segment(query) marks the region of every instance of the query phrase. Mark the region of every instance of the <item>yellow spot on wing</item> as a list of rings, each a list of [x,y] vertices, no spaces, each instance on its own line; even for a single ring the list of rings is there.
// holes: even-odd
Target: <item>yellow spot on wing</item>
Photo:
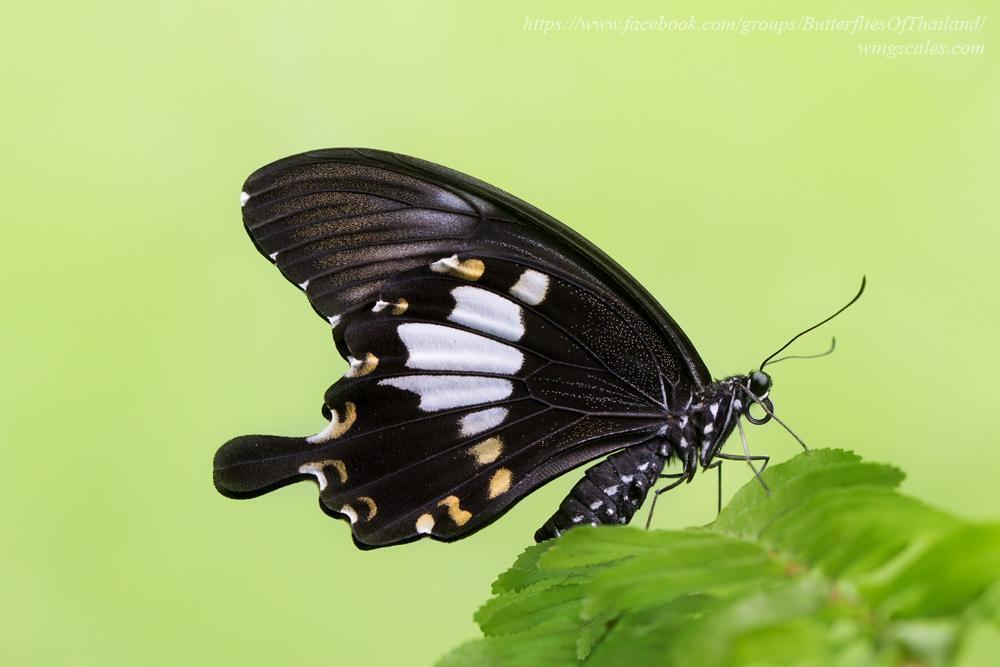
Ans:
[[[453,495],[451,495],[439,501],[438,506],[446,506],[448,510],[448,514],[451,519],[457,526],[462,526],[472,518],[473,514],[465,510],[461,509],[459,498]]]
[[[490,480],[489,485],[489,498],[492,499],[506,492],[510,489],[512,478],[512,471],[506,468],[500,468],[494,474]]]
[[[359,497],[358,501],[364,502],[368,507],[368,513],[365,521],[370,521],[377,513],[377,506],[374,500],[371,497],[365,496],[363,497]]]
[[[471,281],[477,281],[483,274],[485,269],[485,265],[483,261],[478,259],[470,258],[459,262],[457,254],[434,262],[429,266],[432,270],[438,273],[447,273],[456,277]]]
[[[337,472],[341,483],[345,483],[348,479],[348,475],[345,463],[339,459],[332,460],[327,460],[318,462],[312,465],[322,468],[329,466],[333,467]]]
[[[408,305],[408,301],[404,298],[399,298],[397,302],[393,305],[392,314],[395,315],[401,315],[407,311]]]
[[[503,444],[500,437],[494,436],[483,441],[469,448],[468,452],[474,456],[478,464],[483,465],[490,463],[497,460],[501,454],[503,449]]]
[[[306,440],[313,444],[319,444],[340,437],[352,427],[357,417],[356,405],[352,402],[346,402],[344,409],[345,416],[342,422],[339,418],[339,415],[334,410],[330,424],[322,431],[313,436],[308,437]]]
[[[341,460],[338,459],[334,460],[330,460],[325,463],[335,468],[342,484],[347,482],[348,478],[348,475],[345,463]]]
[[[452,272],[457,276],[467,280],[474,281],[478,280],[483,275],[485,268],[484,263],[478,259],[469,259],[459,263],[458,267]]]
[[[345,374],[349,377],[358,377],[366,375],[372,372],[378,366],[379,358],[369,351],[363,361],[356,360],[352,360],[351,366],[350,370]]]
[[[428,513],[424,513],[418,517],[415,523],[415,528],[418,534],[429,534],[434,527],[435,521],[432,515]]]
[[[334,460],[326,460],[308,463],[304,464],[299,467],[299,472],[305,474],[311,474],[316,476],[321,491],[325,490],[327,483],[325,472],[325,467],[332,467],[336,470],[341,483],[342,484],[347,481],[348,475],[345,463],[341,460],[338,459]]]

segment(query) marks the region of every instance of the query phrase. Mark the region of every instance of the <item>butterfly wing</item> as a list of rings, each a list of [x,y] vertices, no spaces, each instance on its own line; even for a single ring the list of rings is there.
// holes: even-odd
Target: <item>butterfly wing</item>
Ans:
[[[489,186],[437,166],[386,153],[335,150],[297,156],[264,168],[249,178],[244,216],[252,239],[292,282],[300,283],[317,311],[331,322],[339,349],[352,365],[346,376],[328,390],[324,403],[331,425],[308,439],[247,435],[228,442],[215,457],[215,483],[221,492],[236,497],[254,496],[300,478],[316,477],[323,508],[351,521],[355,542],[364,547],[391,545],[427,535],[444,540],[461,538],[490,523],[530,491],[567,470],[609,452],[651,441],[661,426],[664,412],[707,380],[707,371],[681,331],[623,270],[555,220]]]
[[[307,152],[280,160],[255,171],[245,182],[241,196],[244,224],[257,249],[281,270],[285,277],[305,292],[315,310],[333,325],[334,338],[342,349],[342,331],[354,315],[372,306],[382,285],[392,276],[457,252],[505,254],[531,260],[553,274],[570,276],[597,292],[618,296],[664,348],[661,361],[668,383],[689,382],[698,387],[712,381],[706,367],[681,329],[637,281],[593,244],[547,214],[490,185],[445,167],[407,156],[368,149],[341,148]]]

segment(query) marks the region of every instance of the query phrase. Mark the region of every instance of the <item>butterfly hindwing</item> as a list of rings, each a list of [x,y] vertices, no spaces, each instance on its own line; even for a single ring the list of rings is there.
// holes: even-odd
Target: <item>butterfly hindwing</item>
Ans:
[[[453,255],[400,275],[385,284],[373,309],[354,318],[343,333],[352,368],[325,396],[332,424],[302,444],[261,448],[260,435],[236,439],[224,448],[226,464],[216,471],[219,488],[246,493],[253,484],[245,479],[249,470],[270,485],[285,475],[312,475],[319,481],[324,508],[351,519],[357,542],[372,546],[396,543],[426,534],[445,540],[461,537],[491,522],[524,495],[551,478],[594,457],[650,438],[659,426],[661,388],[627,364],[608,362],[616,342],[627,340],[628,321],[583,288],[511,259]],[[632,361],[656,368],[655,354],[639,346]],[[606,323],[605,341],[589,323],[596,320]],[[274,455],[283,446],[288,456]]]

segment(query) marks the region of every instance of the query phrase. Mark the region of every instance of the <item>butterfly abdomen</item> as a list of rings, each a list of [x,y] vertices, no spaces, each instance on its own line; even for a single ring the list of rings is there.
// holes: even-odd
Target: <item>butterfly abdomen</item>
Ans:
[[[656,483],[669,455],[669,449],[663,441],[655,442],[629,448],[612,455],[600,463],[590,468],[562,502],[559,509],[535,534],[535,540],[539,542],[556,537],[578,525],[627,524],[642,504],[648,492]]]

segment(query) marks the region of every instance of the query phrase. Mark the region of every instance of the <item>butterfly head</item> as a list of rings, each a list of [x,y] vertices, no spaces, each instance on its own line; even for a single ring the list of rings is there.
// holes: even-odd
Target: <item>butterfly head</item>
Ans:
[[[765,372],[758,370],[754,370],[749,373],[748,380],[748,388],[754,397],[760,400],[767,398],[772,385],[772,378]]]
[[[745,378],[743,385],[744,392],[748,400],[744,409],[744,414],[751,423],[759,425],[768,422],[773,415],[773,405],[769,397],[770,391],[773,383],[770,374],[760,370],[752,370]],[[750,410],[755,404],[760,405],[765,411],[765,415],[761,418],[754,417]]]

